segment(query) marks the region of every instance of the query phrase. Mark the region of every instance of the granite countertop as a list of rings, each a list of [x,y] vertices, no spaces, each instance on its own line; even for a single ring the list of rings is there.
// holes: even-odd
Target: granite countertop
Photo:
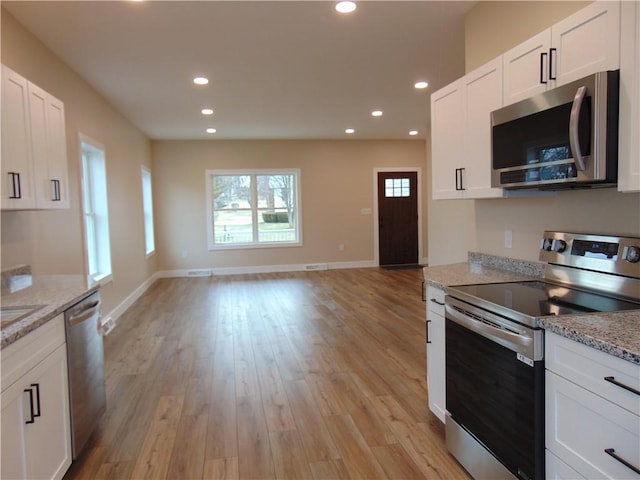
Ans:
[[[12,274],[2,273],[2,288],[1,303],[2,307],[43,306],[28,316],[2,327],[0,331],[1,340],[0,348],[6,347],[57,316],[86,296],[99,289],[99,284],[90,285],[84,275],[32,275],[26,271],[12,271]]]
[[[606,313],[600,312],[576,315],[547,316],[539,318],[538,325],[542,328],[635,364],[640,364],[640,309],[624,312],[614,312]],[[443,289],[448,286],[533,280],[544,277],[544,263],[530,262],[470,252],[468,262],[437,266],[424,268],[424,277],[427,284]]]

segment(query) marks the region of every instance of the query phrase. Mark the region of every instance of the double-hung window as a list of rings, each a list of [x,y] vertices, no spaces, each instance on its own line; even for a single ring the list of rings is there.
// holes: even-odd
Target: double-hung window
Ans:
[[[85,139],[81,139],[82,171],[82,193],[87,273],[89,277],[95,281],[105,281],[112,275],[109,229],[109,222],[107,188],[106,168],[104,148]]]
[[[282,170],[206,170],[207,188],[208,240],[209,249],[239,248],[277,246],[296,246],[302,244],[300,226],[300,169],[284,169]]]
[[[145,243],[145,251],[146,255],[151,255],[155,250],[155,248],[153,214],[152,189],[151,175],[151,171],[147,168],[143,166],[141,171],[142,179],[142,194],[144,221]]]

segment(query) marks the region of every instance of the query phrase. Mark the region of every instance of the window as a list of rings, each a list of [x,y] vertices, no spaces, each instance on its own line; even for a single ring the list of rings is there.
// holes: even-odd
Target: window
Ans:
[[[294,245],[301,245],[300,220],[299,181],[300,173],[298,169],[288,170],[231,171],[207,170],[207,179],[208,244],[210,249]]]
[[[87,273],[94,281],[104,280],[112,275],[109,231],[109,222],[107,198],[107,184],[104,148],[86,140],[81,140],[82,168],[82,181],[83,209],[86,249]]]
[[[410,197],[410,182],[409,178],[386,178],[385,181],[385,197],[389,198],[398,197]]]
[[[145,240],[145,251],[146,255],[151,255],[155,250],[153,214],[152,191],[151,173],[149,169],[143,166],[142,169],[142,194],[144,218]]]

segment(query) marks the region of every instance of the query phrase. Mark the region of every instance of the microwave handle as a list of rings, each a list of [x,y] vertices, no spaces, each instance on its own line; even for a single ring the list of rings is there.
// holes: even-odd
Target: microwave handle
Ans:
[[[579,121],[580,113],[584,98],[587,92],[586,86],[580,86],[576,92],[573,102],[570,116],[569,129],[569,136],[570,146],[574,156],[574,159],[580,171],[585,171],[586,167],[585,160],[581,153],[579,139]]]

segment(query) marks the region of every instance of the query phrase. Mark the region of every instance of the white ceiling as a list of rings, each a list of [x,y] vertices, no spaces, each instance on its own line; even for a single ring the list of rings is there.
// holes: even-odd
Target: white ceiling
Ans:
[[[148,136],[154,139],[266,139],[312,139],[345,138],[344,129],[352,126],[357,132],[347,138],[370,139],[404,139],[412,129],[419,130],[418,138],[424,138],[428,123],[430,94],[462,74],[464,64],[464,14],[475,2],[441,1],[359,1],[357,12],[347,15],[336,14],[333,1],[148,1],[144,2],[116,1],[2,1],[2,6]],[[196,88],[191,81],[197,73],[210,77],[210,85]],[[425,91],[414,90],[413,83],[424,78],[431,86]],[[206,105],[215,109],[213,117],[204,117],[199,110]],[[377,107],[385,112],[381,118],[372,118],[370,112]],[[217,133],[211,136],[204,131],[207,126],[216,127]]]

